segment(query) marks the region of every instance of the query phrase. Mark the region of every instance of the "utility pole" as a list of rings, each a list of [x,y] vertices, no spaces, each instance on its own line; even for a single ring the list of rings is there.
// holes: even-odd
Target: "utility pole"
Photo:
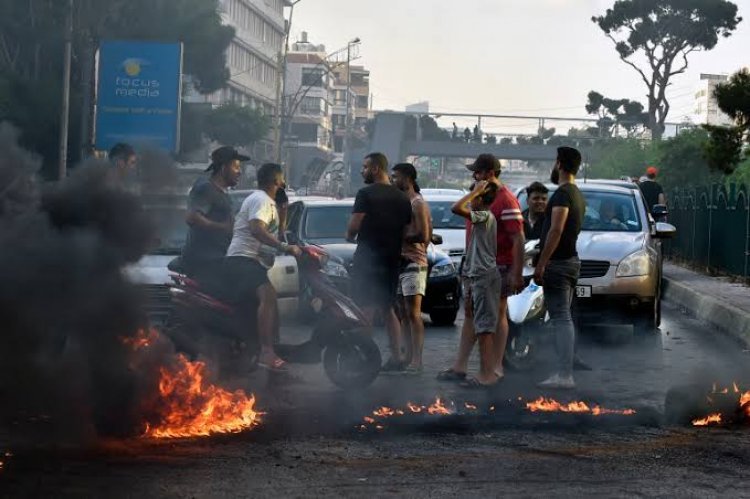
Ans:
[[[64,39],[65,39],[63,69],[63,80],[62,99],[60,119],[59,154],[58,180],[62,181],[67,175],[68,136],[69,132],[70,89],[72,54],[73,22],[74,0],[68,0],[68,8]]]
[[[351,49],[353,45],[360,43],[360,38],[356,38],[347,44],[347,75],[346,98],[345,132],[344,139],[344,164],[347,183],[347,189],[349,189],[351,173],[351,168],[350,164],[351,160],[350,144],[351,122],[350,116],[351,108]]]
[[[285,40],[283,52],[279,54],[278,68],[279,76],[277,83],[277,106],[276,127],[274,141],[276,162],[280,164],[282,161],[282,156],[283,138],[282,134],[284,109],[284,102],[286,95],[286,78],[287,58],[289,50],[289,41],[295,5],[302,0],[297,0],[291,3],[289,20],[286,26]],[[287,170],[286,177],[290,174]]]

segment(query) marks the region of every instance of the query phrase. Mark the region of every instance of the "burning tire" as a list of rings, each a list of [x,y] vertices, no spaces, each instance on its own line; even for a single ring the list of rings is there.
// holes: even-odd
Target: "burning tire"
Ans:
[[[327,347],[323,356],[323,362],[325,371],[330,380],[339,387],[344,389],[363,388],[370,385],[379,374],[382,361],[380,350],[370,336],[364,333],[349,333],[342,335],[341,341]]]

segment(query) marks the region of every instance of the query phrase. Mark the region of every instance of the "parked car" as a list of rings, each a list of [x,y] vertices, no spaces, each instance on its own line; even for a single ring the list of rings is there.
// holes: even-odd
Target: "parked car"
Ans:
[[[644,199],[636,184],[622,181],[588,181],[577,183],[587,204],[583,226],[578,242],[578,250],[582,265],[580,277],[576,290],[578,318],[583,323],[620,323],[633,324],[638,330],[653,330],[659,327],[661,320],[662,279],[663,271],[662,240],[676,235],[676,228],[672,225],[655,221],[647,211]],[[523,211],[527,209],[526,192],[522,189],[516,192]],[[549,185],[550,197],[557,186]]]
[[[323,247],[328,253],[337,257],[342,266],[336,269],[336,282],[347,292],[350,269],[356,245],[345,241],[346,228],[353,207],[354,199],[344,200],[303,200],[292,203],[289,208],[287,240],[292,243],[314,244]],[[437,325],[449,325],[454,323],[460,306],[460,288],[457,266],[451,260],[448,255],[431,244],[428,251],[429,274],[426,295],[423,301],[422,310],[429,315],[432,322]]]
[[[447,194],[434,194],[423,188],[422,192],[425,200],[429,205],[432,219],[434,233],[439,234],[443,239],[443,243],[438,247],[443,251],[447,253],[455,265],[458,267],[466,251],[466,221],[461,217],[452,213],[451,209],[454,203],[465,195],[459,191]]]
[[[167,266],[169,262],[181,254],[187,234],[187,226],[185,220],[187,209],[187,194],[154,196],[144,199],[144,207],[150,214],[156,226],[157,238],[153,248],[138,262],[126,268],[125,272],[132,281],[143,286],[147,294],[149,317],[154,325],[162,324],[169,314],[170,304],[168,286],[171,282]],[[300,288],[298,268],[296,258],[289,256],[278,256],[269,272],[269,278],[277,292],[280,313],[282,317],[295,315],[299,309],[299,300]]]

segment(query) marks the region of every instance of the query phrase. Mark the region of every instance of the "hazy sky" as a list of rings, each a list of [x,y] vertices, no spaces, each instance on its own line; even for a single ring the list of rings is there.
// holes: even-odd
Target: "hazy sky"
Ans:
[[[374,108],[401,110],[408,104],[428,99],[432,111],[538,115],[585,117],[586,94],[593,88],[608,96],[637,99],[645,104],[645,86],[636,72],[619,60],[612,44],[590,19],[613,5],[614,0],[302,0],[295,8],[291,41],[298,39],[301,31],[308,31],[311,43],[325,44],[329,53],[346,45],[347,41],[357,37],[362,38],[361,59],[356,62],[370,68]],[[721,40],[712,52],[692,54],[688,72],[675,78],[669,94],[673,99],[669,121],[678,121],[692,109],[694,88],[700,73],[730,73],[750,63],[750,0],[734,0],[745,19],[731,38]]]

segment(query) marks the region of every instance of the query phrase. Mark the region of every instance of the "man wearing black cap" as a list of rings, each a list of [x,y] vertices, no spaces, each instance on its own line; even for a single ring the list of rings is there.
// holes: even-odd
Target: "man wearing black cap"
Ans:
[[[498,178],[501,171],[501,164],[493,154],[480,154],[473,164],[467,165],[476,182],[486,181],[499,186],[490,210],[497,221],[497,249],[496,262],[501,278],[501,296],[498,305],[498,320],[496,333],[493,339],[496,381],[487,382],[491,384],[504,378],[503,360],[508,336],[509,327],[507,317],[507,298],[521,290],[523,285],[522,271],[524,243],[523,218],[517,198]],[[437,375],[440,381],[460,381],[466,378],[468,362],[476,337],[470,314],[462,329],[458,355],[453,366]],[[465,313],[471,314],[472,306],[470,293],[465,292]],[[467,248],[471,227],[470,222],[467,226]]]
[[[205,272],[212,273],[215,264],[220,262],[225,256],[233,235],[233,213],[232,200],[226,190],[238,184],[241,174],[241,163],[251,159],[240,154],[233,148],[225,146],[214,151],[211,156],[212,162],[206,171],[211,173],[209,178],[202,178],[196,181],[189,194],[188,211],[186,219],[189,229],[182,255],[184,269],[188,275],[198,277]]]
[[[542,231],[541,242],[542,251],[539,257],[534,274],[535,283],[544,287],[544,297],[556,335],[559,362],[557,372],[538,386],[543,388],[564,389],[575,389],[573,374],[575,358],[575,331],[571,310],[576,285],[580,272],[581,265],[577,251],[577,240],[583,224],[586,206],[584,198],[574,182],[582,161],[580,151],[569,147],[559,147],[551,175],[551,181],[559,186],[549,201]]]

